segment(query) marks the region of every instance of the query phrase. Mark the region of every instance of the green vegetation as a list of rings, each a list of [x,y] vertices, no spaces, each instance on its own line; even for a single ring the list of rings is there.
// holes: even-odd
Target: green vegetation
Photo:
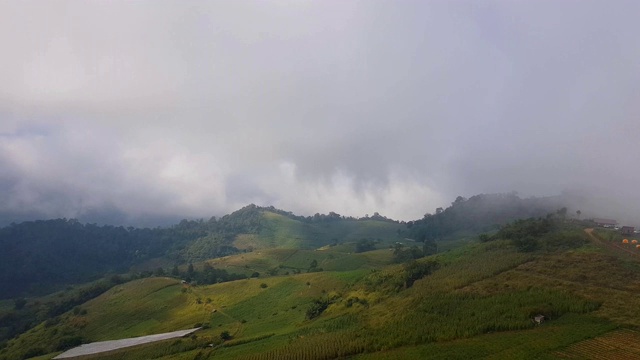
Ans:
[[[438,208],[435,214],[426,214],[423,219],[408,222],[405,236],[421,242],[425,240],[449,240],[457,234],[468,233],[479,233],[496,230],[501,226],[517,219],[523,219],[543,216],[560,207],[556,198],[533,198],[521,199],[514,193],[506,194],[480,194],[467,199],[460,196],[446,209]]]
[[[137,268],[145,275],[171,273],[167,264],[185,264],[263,248],[315,249],[319,247],[354,242],[363,238],[374,238],[389,243],[396,240],[402,224],[382,217],[360,219],[344,218],[334,213],[304,218],[273,208],[262,208],[251,205],[218,219],[192,221],[184,220],[170,228],[142,229],[82,224],[75,220],[64,219],[27,222],[8,226],[0,229],[0,245],[5,250],[0,253],[0,298],[14,298],[27,295],[40,295],[61,289],[68,285],[95,280],[109,273],[127,273],[132,268]]]
[[[3,250],[0,254],[0,297],[7,298],[29,295],[40,295],[61,289],[70,284],[92,281],[100,278],[109,273],[120,273],[127,272],[131,266],[155,257],[164,256],[175,256],[181,246],[205,234],[203,223],[186,221],[167,229],[142,229],[107,226],[98,226],[94,224],[81,224],[77,220],[57,219],[59,220],[36,221],[14,224],[0,229],[0,245]]]
[[[336,214],[300,217],[272,208],[262,208],[251,205],[219,219],[189,221],[185,220],[170,228],[142,229],[82,224],[75,220],[64,219],[28,222],[0,229],[0,244],[6,251],[0,252],[0,297],[13,298],[14,310],[0,310],[0,342],[25,331],[48,318],[54,317],[104,292],[114,285],[128,279],[170,275],[195,284],[210,284],[258,276],[262,273],[272,275],[312,271],[357,269],[375,255],[362,256],[346,262],[346,253],[322,251],[323,256],[310,255],[309,251],[288,254],[289,258],[282,262],[277,253],[290,247],[294,252],[301,248],[312,249],[337,244],[339,239],[344,245],[363,237],[381,239],[389,243],[397,239],[397,231],[402,225],[382,217],[362,219],[344,218]],[[208,262],[200,263],[195,270],[191,262],[236,254],[250,254],[253,249],[267,249],[278,246],[274,254],[275,258],[268,264],[257,256],[261,264],[243,264],[238,268],[225,269]],[[60,299],[41,301],[38,305],[24,297],[54,292],[59,291]],[[105,280],[82,286],[79,290],[71,291],[66,288],[74,284],[97,280],[104,276]],[[311,261],[316,261],[318,265],[310,268]],[[376,265],[385,263],[385,258]]]
[[[617,233],[583,231],[579,222],[567,220],[566,209],[542,216],[516,220],[500,226],[482,224],[482,216],[472,221],[457,238],[448,230],[435,237],[407,238],[410,231],[429,228],[430,220],[406,227],[376,214],[362,219],[344,218],[337,214],[298,217],[280,210],[250,206],[226,217],[191,224],[207,234],[185,244],[171,265],[147,262],[156,271],[111,277],[39,298],[19,297],[0,302],[0,327],[8,340],[0,344],[0,360],[35,357],[48,360],[63,350],[81,343],[147,335],[201,326],[201,330],[187,337],[90,356],[96,359],[316,359],[342,358],[375,359],[417,358],[451,359],[484,358],[532,358],[581,357],[611,339],[637,339],[634,329],[640,326],[640,311],[635,300],[640,280],[640,258],[621,246]],[[459,224],[471,215],[471,207],[487,212],[486,203],[528,204],[509,196],[457,199],[453,206],[430,217]],[[223,256],[202,260],[187,257],[211,244],[210,251],[228,246],[234,251],[209,253]],[[535,323],[533,317],[544,315],[544,323]],[[492,220],[504,215],[501,210],[495,210]],[[620,354],[637,354],[618,349]],[[22,329],[10,328],[19,323]]]

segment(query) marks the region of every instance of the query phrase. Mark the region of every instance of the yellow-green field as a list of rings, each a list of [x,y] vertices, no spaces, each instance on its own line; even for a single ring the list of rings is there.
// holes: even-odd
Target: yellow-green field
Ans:
[[[224,269],[231,273],[237,273],[249,276],[255,271],[265,275],[271,271],[275,275],[291,274],[296,270],[306,272],[314,259],[317,263],[317,267],[327,271],[347,271],[361,269],[370,269],[383,267],[391,262],[393,254],[388,249],[384,249],[360,253],[348,253],[337,251],[332,248],[318,250],[276,249],[256,250],[252,252],[228,256],[207,261],[208,264],[216,268]]]
[[[473,243],[420,260],[415,264],[436,264],[428,274],[409,285],[405,281],[409,268],[406,264],[391,265],[392,252],[386,249],[356,254],[329,247],[320,250],[282,249],[262,249],[208,261],[211,266],[238,273],[260,272],[261,277],[203,286],[191,286],[170,278],[146,278],[119,285],[76,309],[40,325],[8,343],[0,358],[20,358],[35,344],[56,344],[67,338],[82,336],[84,341],[97,341],[145,335],[203,326],[193,337],[137,347],[91,357],[98,359],[329,359],[334,358],[381,359],[416,358],[445,359],[527,359],[578,358],[596,346],[607,354],[631,354],[629,349],[604,351],[614,338],[638,336],[632,329],[640,326],[640,308],[637,297],[640,286],[640,265],[635,258],[611,252],[607,245],[595,240],[579,248],[552,252],[519,252],[507,241],[497,240],[485,243]],[[326,308],[310,319],[307,311],[320,301]],[[531,319],[538,314],[544,314],[547,321],[537,326]],[[322,272],[306,272],[311,261],[316,261]],[[219,335],[226,331],[232,338],[223,341]],[[52,358],[57,352],[52,352],[41,359]]]
[[[371,220],[359,220],[317,223],[304,223],[279,214],[267,211],[262,211],[263,227],[258,234],[241,234],[236,237],[233,245],[240,249],[257,249],[274,248],[297,249],[313,249],[333,243],[352,243],[362,239],[379,239],[387,245],[399,239],[397,231],[403,229],[403,225],[396,223]]]

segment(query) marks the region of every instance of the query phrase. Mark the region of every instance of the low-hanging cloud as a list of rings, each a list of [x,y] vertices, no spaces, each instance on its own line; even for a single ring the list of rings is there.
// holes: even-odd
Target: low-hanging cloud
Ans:
[[[154,225],[186,217],[221,215],[251,202],[308,214],[333,211],[354,217],[377,212],[394,218],[415,219],[463,194],[517,191],[525,195],[547,195],[577,189],[613,205],[600,210],[633,222],[640,209],[636,137],[640,130],[640,45],[635,38],[640,29],[635,18],[640,8],[636,2],[562,2],[451,1],[415,2],[356,1],[290,2],[286,1],[152,2],[93,3],[7,3],[0,5],[0,42],[3,46],[0,91],[0,219],[4,222],[53,217],[76,217],[90,221]]]

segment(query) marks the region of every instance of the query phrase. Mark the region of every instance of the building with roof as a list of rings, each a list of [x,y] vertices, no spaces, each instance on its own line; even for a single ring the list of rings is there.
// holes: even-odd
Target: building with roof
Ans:
[[[597,226],[609,228],[613,228],[617,226],[617,224],[618,224],[616,220],[610,219],[595,218],[591,220],[597,225],[595,226]]]
[[[621,230],[620,230],[622,235],[634,235],[635,231],[635,228],[631,226],[622,226]]]

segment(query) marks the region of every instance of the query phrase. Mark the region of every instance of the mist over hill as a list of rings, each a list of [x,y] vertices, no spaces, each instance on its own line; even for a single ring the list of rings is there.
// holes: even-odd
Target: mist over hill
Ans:
[[[73,219],[39,220],[14,224],[0,229],[0,245],[5,250],[0,255],[0,293],[4,298],[31,293],[45,293],[61,285],[97,279],[106,274],[128,272],[131,267],[156,259],[162,259],[161,263],[173,265],[219,257],[260,248],[289,248],[312,249],[328,245],[349,242],[354,243],[362,239],[396,239],[411,238],[419,242],[429,241],[444,241],[460,231],[472,234],[493,230],[514,219],[542,216],[561,207],[562,197],[520,199],[515,193],[478,195],[467,199],[459,197],[446,209],[436,209],[436,213],[413,221],[401,222],[387,218],[377,213],[360,218],[346,217],[333,212],[305,217],[271,207],[247,206],[223,217],[204,220],[184,220],[172,226],[160,228],[139,228],[105,225],[85,224]]]

